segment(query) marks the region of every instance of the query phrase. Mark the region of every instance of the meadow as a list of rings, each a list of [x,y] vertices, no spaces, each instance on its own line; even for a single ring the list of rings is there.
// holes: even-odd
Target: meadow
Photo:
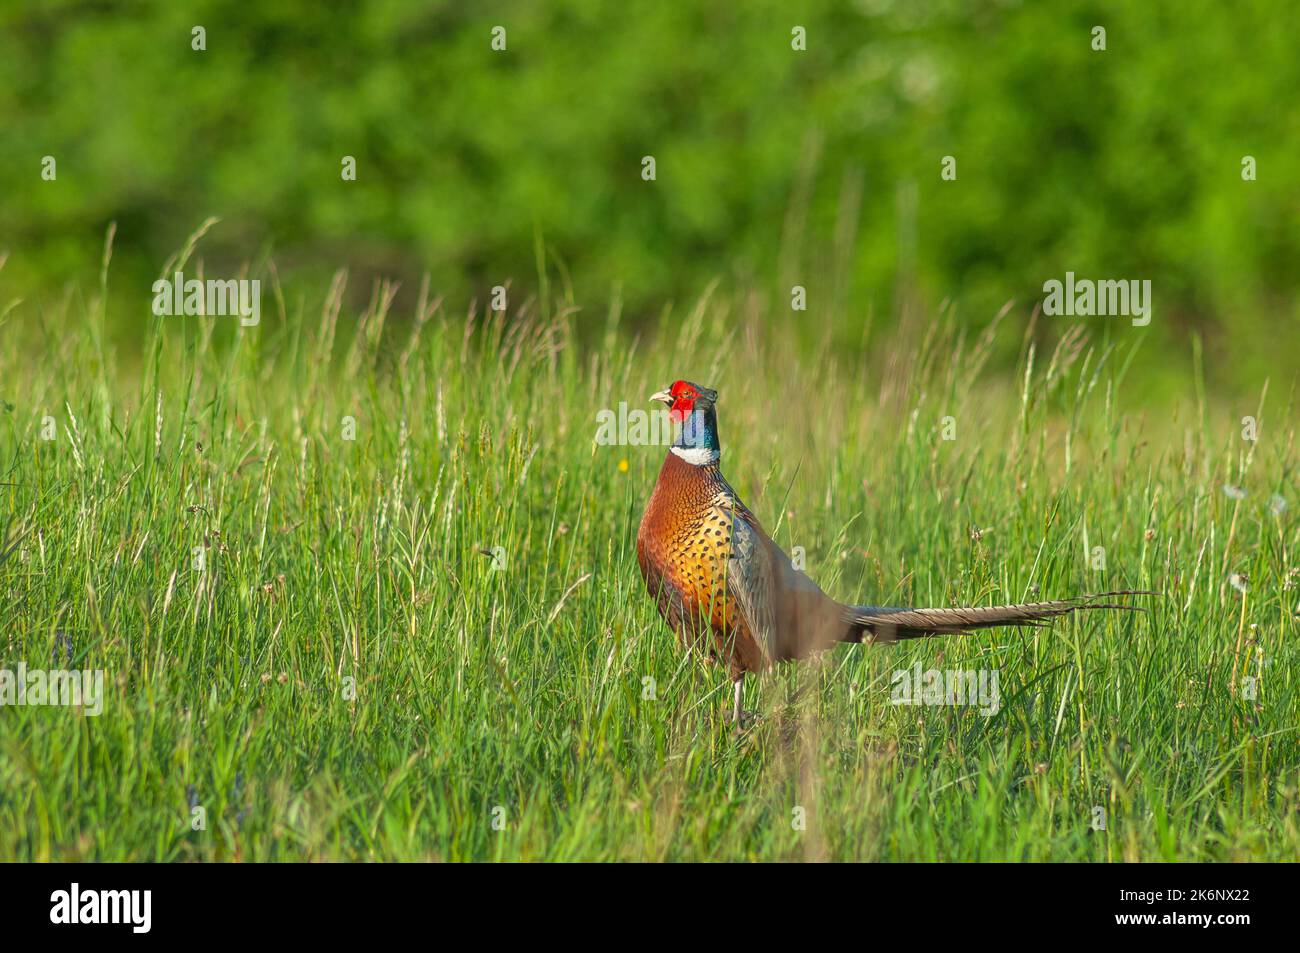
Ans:
[[[112,265],[107,252],[98,284],[52,299],[24,298],[9,284],[0,303],[0,668],[62,664],[106,673],[102,715],[32,705],[0,708],[0,857],[10,860],[1286,860],[1300,849],[1295,396],[1288,381],[1263,381],[1249,402],[1207,395],[1197,339],[1160,359],[1186,368],[1186,391],[1173,403],[1143,404],[1131,368],[1151,339],[1125,321],[1056,321],[1050,347],[1032,301],[967,326],[942,309],[878,326],[868,315],[839,315],[861,338],[848,358],[810,316],[717,288],[666,308],[649,328],[628,327],[617,301],[580,302],[543,280],[511,288],[505,309],[447,303],[427,279],[410,311],[394,312],[394,287],[377,281],[364,308],[348,306],[348,281],[283,287],[272,269],[257,327],[225,317],[154,317],[142,287],[131,313],[110,313]],[[598,413],[630,407],[679,377],[718,388],[724,472],[783,548],[803,547],[809,573],[840,600],[881,604],[989,604],[1123,588],[1155,589],[1141,613],[1079,614],[1049,629],[1005,630],[884,647],[847,646],[747,685],[759,721],[739,736],[725,721],[727,676],[683,655],[647,597],[635,561],[635,531],[665,449],[596,444]],[[891,705],[892,673],[914,667],[997,671],[1002,703],[991,717],[972,707]],[[988,360],[1001,348],[1013,354],[1015,374],[992,373]],[[203,273],[192,242],[173,263]]]

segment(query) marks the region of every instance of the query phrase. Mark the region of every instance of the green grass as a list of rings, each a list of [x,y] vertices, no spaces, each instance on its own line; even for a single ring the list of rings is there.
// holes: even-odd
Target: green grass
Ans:
[[[871,342],[866,362],[840,357],[739,303],[705,299],[636,337],[616,313],[512,301],[509,315],[387,314],[381,288],[365,316],[338,310],[324,288],[266,293],[261,327],[240,332],[234,319],[152,318],[143,292],[137,315],[103,315],[98,294],[0,304],[1,666],[49,664],[69,632],[76,666],[106,671],[105,712],[97,718],[54,707],[0,708],[0,858],[26,860],[634,859],[1093,860],[1293,859],[1300,852],[1294,410],[1282,382],[1244,408],[1205,397],[1192,383],[1180,406],[1140,407],[1125,400],[1124,368],[1142,332],[1090,326],[1095,342],[1070,332],[1054,354],[1023,346],[1015,379],[983,370],[991,345],[1024,335],[1028,309],[1014,309],[980,341],[965,342],[942,315]],[[1123,587],[1158,589],[1147,614],[1091,614],[1039,631],[1002,631],[888,648],[848,647],[749,684],[746,704],[763,712],[757,727],[738,740],[720,717],[729,700],[726,674],[683,657],[646,596],[635,562],[635,531],[664,449],[593,446],[597,410],[630,405],[679,376],[717,386],[726,474],[783,547],[804,546],[809,572],[841,600],[897,604],[991,603]],[[891,706],[891,673],[914,665],[999,671],[1003,708],[989,719],[973,708]],[[1259,417],[1259,442],[1241,439],[1244,415]],[[191,804],[206,809],[206,830],[191,830]],[[45,415],[57,421],[56,440],[39,439]],[[342,439],[343,417],[356,418],[356,441]],[[1092,830],[1093,808],[1106,808],[1106,830]],[[942,440],[943,416],[953,416],[957,439]],[[1228,583],[1234,572],[1249,577],[1245,596]],[[502,569],[480,551],[502,547]]]

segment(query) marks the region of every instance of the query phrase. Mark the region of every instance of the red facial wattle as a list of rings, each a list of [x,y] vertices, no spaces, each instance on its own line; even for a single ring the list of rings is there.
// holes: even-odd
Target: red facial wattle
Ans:
[[[669,392],[674,399],[669,411],[670,419],[676,422],[684,423],[694,409],[694,404],[699,395],[690,385],[683,381],[677,381],[672,387]]]

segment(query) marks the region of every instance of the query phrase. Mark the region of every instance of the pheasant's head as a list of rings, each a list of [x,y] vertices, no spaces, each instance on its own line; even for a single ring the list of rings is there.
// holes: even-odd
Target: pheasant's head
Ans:
[[[696,409],[704,409],[706,405],[711,408],[717,400],[718,391],[684,380],[678,380],[667,389],[654,394],[649,399],[653,401],[661,401],[669,407],[670,419],[678,423],[684,423]]]
[[[668,404],[670,420],[682,425],[675,441],[670,449],[672,453],[692,464],[707,465],[717,464],[720,453],[715,405],[718,395],[717,391],[689,381],[678,380],[667,389],[652,395],[650,399]]]

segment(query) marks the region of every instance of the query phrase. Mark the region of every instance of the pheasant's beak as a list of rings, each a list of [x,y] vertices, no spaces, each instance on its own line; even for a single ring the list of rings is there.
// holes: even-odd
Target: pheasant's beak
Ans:
[[[666,390],[664,390],[653,394],[649,397],[649,401],[660,401],[671,407],[674,402],[672,395]]]

